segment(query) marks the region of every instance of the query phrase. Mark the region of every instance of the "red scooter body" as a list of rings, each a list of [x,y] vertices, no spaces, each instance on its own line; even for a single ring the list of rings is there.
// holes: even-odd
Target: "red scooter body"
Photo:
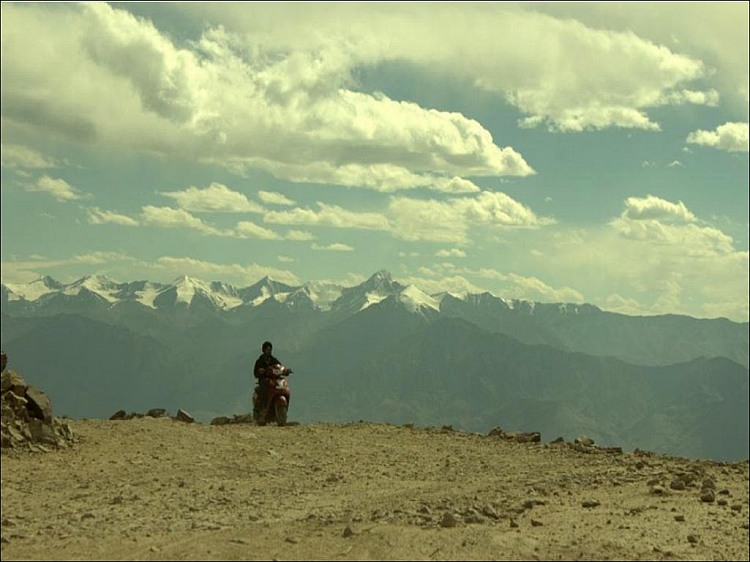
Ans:
[[[287,417],[290,400],[290,392],[287,378],[293,371],[281,365],[274,365],[268,368],[270,372],[267,376],[258,380],[258,384],[266,384],[268,399],[265,405],[260,404],[258,388],[255,389],[253,395],[253,419],[259,425],[276,422],[278,426],[284,426],[287,422]]]

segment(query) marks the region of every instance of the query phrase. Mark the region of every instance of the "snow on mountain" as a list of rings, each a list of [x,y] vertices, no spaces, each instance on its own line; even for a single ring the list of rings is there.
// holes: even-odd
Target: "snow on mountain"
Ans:
[[[331,305],[331,309],[353,312],[361,311],[391,296],[395,296],[405,287],[392,279],[390,273],[384,270],[380,270],[373,275],[367,280],[359,285],[352,287],[342,289],[341,296],[334,301]]]
[[[422,290],[413,285],[407,285],[398,295],[398,300],[405,305],[407,309],[413,312],[417,312],[423,309],[431,309],[437,311],[441,310],[438,300],[422,291]]]
[[[458,306],[468,305],[472,308],[499,307],[517,314],[537,315],[542,311],[546,314],[575,314],[599,309],[590,305],[568,304],[542,304],[520,300],[506,300],[489,293],[463,293],[445,292],[429,295],[414,285],[405,286],[394,280],[388,270],[379,270],[360,285],[345,287],[331,282],[313,281],[294,287],[265,277],[249,287],[239,288],[218,281],[208,282],[184,275],[167,284],[148,281],[118,283],[103,275],[86,276],[70,284],[62,284],[49,277],[42,277],[28,284],[4,284],[3,302],[14,303],[31,303],[35,306],[43,306],[47,298],[60,294],[70,297],[96,295],[113,307],[123,302],[134,302],[153,309],[166,309],[174,307],[192,307],[198,304],[226,311],[239,307],[256,307],[271,299],[288,307],[316,309],[323,312],[330,311],[352,314],[366,309],[392,297],[409,311],[420,312],[431,310],[448,312]]]
[[[321,310],[330,310],[333,302],[340,298],[343,290],[342,286],[336,284],[324,282],[308,282],[299,289],[299,291],[304,291],[315,305]]]
[[[64,287],[61,293],[68,296],[75,296],[81,294],[82,291],[87,291],[99,296],[109,303],[116,303],[119,299],[117,296],[123,286],[103,275],[95,275],[91,276],[86,276]]]
[[[208,300],[220,309],[226,310],[242,305],[243,301],[237,294],[233,287],[222,283],[210,283],[183,275],[179,277],[163,290],[162,289],[161,294],[174,291],[174,305],[180,304],[191,305],[196,296],[202,297]]]
[[[20,300],[24,300],[32,302],[37,300],[47,294],[58,291],[64,286],[49,276],[43,276],[29,283],[21,284],[5,283],[4,285],[8,292],[8,301]]]

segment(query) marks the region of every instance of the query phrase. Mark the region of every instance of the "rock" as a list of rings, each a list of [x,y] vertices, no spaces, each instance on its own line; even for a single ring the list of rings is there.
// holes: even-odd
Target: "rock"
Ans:
[[[662,486],[658,485],[652,485],[650,489],[650,493],[656,495],[663,495],[667,492],[666,491]]]
[[[499,427],[495,427],[488,432],[488,436],[502,437],[504,433],[504,431]]]
[[[582,507],[587,508],[599,507],[600,503],[598,500],[594,500],[588,499],[590,500],[584,500],[582,503]]]
[[[230,423],[230,421],[228,417],[224,416],[220,416],[213,418],[210,423],[210,425],[224,425]]]
[[[32,416],[43,421],[48,424],[52,422],[52,408],[50,400],[44,392],[32,386],[28,386],[25,395],[28,401],[28,405],[27,407]]]
[[[511,518],[510,519],[510,527],[513,528],[518,528],[519,526],[518,522],[515,519]]]
[[[442,517],[439,523],[441,527],[448,528],[456,527],[459,522],[455,515],[450,512],[445,512]]]
[[[674,490],[685,490],[686,486],[684,480],[680,479],[675,479],[670,482],[670,488]]]
[[[706,489],[701,492],[701,493],[700,497],[701,501],[706,503],[710,503],[715,501],[715,495],[713,490],[711,489]]]
[[[536,519],[531,519],[531,524],[536,527],[543,526],[543,523],[540,521]]]
[[[0,389],[4,395],[7,391],[11,391],[20,396],[24,395],[28,386],[22,376],[13,370],[3,371],[1,376]]]
[[[574,443],[586,446],[592,446],[595,444],[594,440],[588,437],[584,436],[581,436],[574,439]]]
[[[167,416],[167,412],[165,409],[161,408],[154,408],[149,410],[146,414],[146,416],[151,417],[158,418]]]
[[[2,415],[0,426],[0,442],[3,448],[25,447],[32,451],[44,452],[51,449],[40,444],[51,445],[57,447],[66,447],[76,439],[69,426],[54,418],[52,414],[52,405],[46,394],[39,389],[27,384],[21,375],[11,370],[7,370],[2,373],[0,408]]]
[[[188,423],[193,423],[194,419],[190,414],[185,411],[179,408],[175,417],[176,420],[181,421]]]
[[[680,514],[674,516],[675,521],[682,522],[686,521],[685,520],[685,516]]]
[[[7,354],[4,352],[0,352],[0,371],[5,371],[5,369],[7,365]]]
[[[128,419],[128,416],[125,410],[119,410],[116,412],[111,416],[110,416],[109,420],[123,420]]]
[[[687,537],[688,542],[692,544],[694,544],[698,543],[699,539],[699,536],[691,533]]]
[[[343,537],[346,538],[350,537],[354,535],[354,532],[350,526],[347,526],[344,530],[342,534]]]
[[[489,504],[487,504],[482,508],[482,512],[485,516],[490,517],[494,519],[498,519],[500,517],[499,516],[497,512],[493,506]]]

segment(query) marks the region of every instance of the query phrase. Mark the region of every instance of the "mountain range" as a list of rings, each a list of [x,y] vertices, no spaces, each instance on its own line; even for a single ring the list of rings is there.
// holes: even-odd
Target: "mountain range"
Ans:
[[[2,345],[15,368],[49,394],[57,411],[72,417],[107,417],[117,409],[188,408],[198,420],[248,411],[252,381],[251,368],[264,340],[274,341],[276,357],[293,367],[291,415],[301,421],[379,421],[456,426],[481,432],[498,425],[509,430],[537,430],[549,439],[587,435],[604,443],[694,457],[733,459],[748,457],[748,323],[673,315],[636,317],[608,312],[589,304],[545,303],[503,299],[491,294],[426,293],[412,285],[402,285],[386,271],[378,271],[363,283],[350,287],[315,281],[294,287],[266,278],[245,288],[183,276],[168,284],[140,281],[118,283],[102,276],[85,277],[66,285],[46,276],[28,284],[2,284]]]

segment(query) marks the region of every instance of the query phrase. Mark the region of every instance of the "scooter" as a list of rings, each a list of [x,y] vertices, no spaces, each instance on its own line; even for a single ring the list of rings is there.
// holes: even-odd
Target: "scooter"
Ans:
[[[290,399],[290,392],[287,377],[294,371],[280,364],[268,367],[266,377],[258,379],[258,385],[267,384],[267,401],[266,405],[260,404],[259,389],[256,385],[253,395],[253,420],[262,427],[268,423],[276,422],[279,427],[287,424],[287,418]]]

